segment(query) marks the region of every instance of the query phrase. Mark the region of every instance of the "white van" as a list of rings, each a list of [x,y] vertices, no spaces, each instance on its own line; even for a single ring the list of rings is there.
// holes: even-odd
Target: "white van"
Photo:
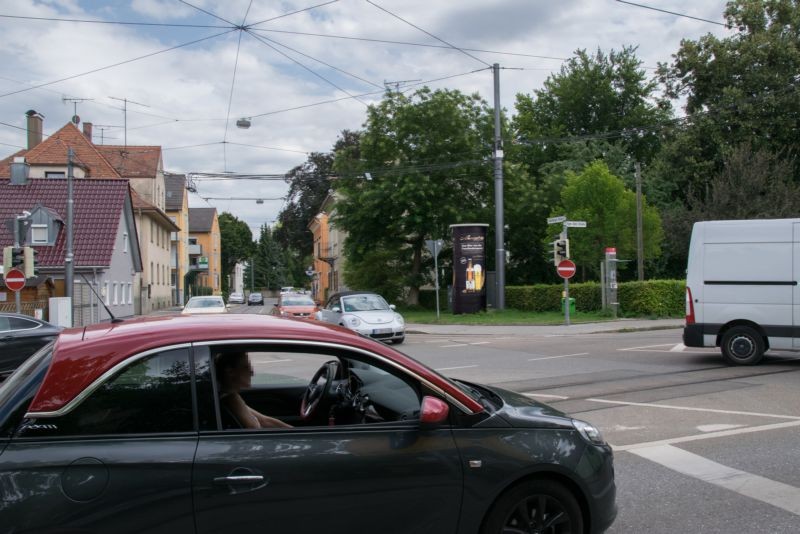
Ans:
[[[758,363],[767,349],[800,350],[800,291],[798,284],[800,269],[800,219],[777,219],[773,220],[742,220],[699,222],[694,225],[690,244],[686,286],[686,323],[683,334],[684,344],[690,347],[720,347],[725,360],[731,364],[750,365]]]

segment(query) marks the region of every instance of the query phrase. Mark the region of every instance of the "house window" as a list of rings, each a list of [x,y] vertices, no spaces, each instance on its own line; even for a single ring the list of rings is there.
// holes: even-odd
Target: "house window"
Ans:
[[[153,262],[150,262],[149,280],[152,284],[152,282],[154,279],[155,274],[154,273],[154,266]]]
[[[126,253],[128,252],[128,234],[126,231],[123,235],[123,252]]]
[[[113,305],[117,305],[119,300],[119,295],[118,290],[119,290],[117,281],[116,283],[115,281],[113,284]]]
[[[128,287],[128,297],[127,304],[132,304],[132,283],[129,282],[127,285]]]
[[[45,244],[49,242],[48,229],[48,224],[33,224],[31,227],[31,240],[32,244]]]
[[[154,225],[151,219],[150,224],[150,242],[153,243]]]
[[[104,297],[104,301],[105,305],[110,305],[110,283],[111,282],[107,281],[104,284],[104,290],[103,288]]]
[[[46,171],[45,174],[45,178],[64,178],[66,177],[65,172],[61,171],[62,172],[50,171]]]

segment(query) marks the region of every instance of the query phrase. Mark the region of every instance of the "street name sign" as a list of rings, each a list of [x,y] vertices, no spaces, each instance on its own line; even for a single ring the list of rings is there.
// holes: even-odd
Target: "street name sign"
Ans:
[[[576,271],[576,267],[575,263],[570,260],[566,259],[558,263],[557,270],[557,274],[561,277],[566,280],[572,278]]]
[[[25,277],[22,271],[15,268],[11,268],[5,275],[5,283],[8,289],[15,292],[20,291],[25,285]]]
[[[565,221],[564,224],[565,227],[584,228],[588,226],[587,225],[586,221]]]
[[[547,224],[556,224],[565,222],[567,220],[566,216],[559,216],[555,217],[552,217],[547,219]]]

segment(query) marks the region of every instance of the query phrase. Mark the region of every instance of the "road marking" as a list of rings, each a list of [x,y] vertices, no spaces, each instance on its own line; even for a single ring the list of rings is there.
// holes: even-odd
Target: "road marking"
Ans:
[[[647,447],[662,445],[667,445],[697,441],[717,438],[734,436],[744,434],[783,429],[800,426],[800,421],[792,421],[790,422],[776,423],[723,431],[679,437],[627,445],[611,445],[615,452],[620,452]]]
[[[729,490],[787,511],[800,516],[800,488],[732,468],[670,445],[659,445],[657,446],[638,448],[629,452],[680,473]]]
[[[641,403],[622,401],[607,400],[603,399],[590,398],[586,401],[631,406],[646,407],[692,411],[736,415],[767,417],[795,420],[800,420],[800,416],[796,416],[773,414],[754,412],[727,410],[670,405],[650,403]]]
[[[563,358],[574,357],[587,355],[590,353],[577,353],[575,354],[561,355],[544,357],[534,358],[527,360],[530,361],[534,361],[554,359]]]
[[[671,347],[670,352],[682,352],[686,347],[683,343],[679,343],[672,348]]]
[[[565,400],[569,398],[570,397],[565,396],[555,395],[550,394],[530,393],[524,393],[525,396],[534,397],[541,397],[557,399],[561,400]]]
[[[666,344],[661,344],[642,346],[625,348],[617,349],[619,351],[634,351],[653,348],[659,347],[663,347],[668,346],[673,347],[675,343],[668,343]]]
[[[485,342],[477,342],[469,343],[469,345],[481,345],[488,344],[492,343],[487,341]]]
[[[450,345],[446,345],[438,347],[441,348],[449,348],[458,347],[462,347],[469,346],[466,344],[452,344]]]
[[[454,370],[459,369],[474,368],[479,366],[477,365],[468,365],[466,366],[447,367],[445,368],[436,368],[435,371],[439,371]]]
[[[728,430],[736,428],[741,428],[746,425],[730,424],[710,424],[708,425],[700,425],[696,427],[699,431],[704,432],[715,432],[724,430]]]

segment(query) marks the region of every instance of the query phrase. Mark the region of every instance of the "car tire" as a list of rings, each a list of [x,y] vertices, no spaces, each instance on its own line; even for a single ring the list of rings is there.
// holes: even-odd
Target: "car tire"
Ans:
[[[515,485],[498,499],[489,513],[480,534],[500,534],[504,532],[513,532],[584,533],[583,514],[576,498],[567,488],[560,483],[548,480],[530,480]]]
[[[755,365],[762,360],[766,348],[763,336],[753,328],[748,326],[736,326],[726,331],[721,340],[721,348],[723,357],[727,363],[735,365]]]
[[[392,340],[393,344],[398,345],[403,343],[405,339],[405,337],[400,337],[402,338],[397,338]]]

